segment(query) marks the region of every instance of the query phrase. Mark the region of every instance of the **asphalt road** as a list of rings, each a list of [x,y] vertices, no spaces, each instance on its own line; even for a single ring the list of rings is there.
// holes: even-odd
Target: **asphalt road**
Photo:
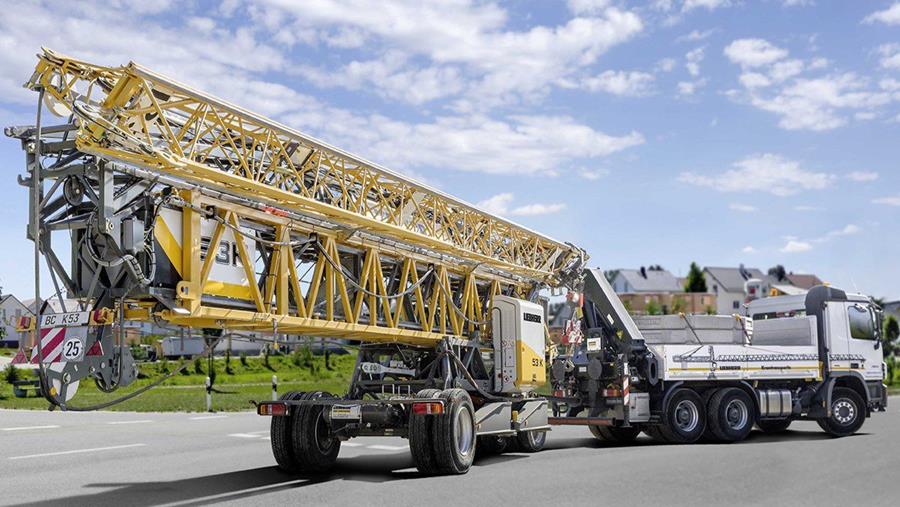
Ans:
[[[856,436],[839,439],[828,438],[815,423],[797,422],[786,435],[770,436],[755,432],[747,441],[732,445],[708,444],[685,446],[658,445],[643,436],[633,446],[615,447],[593,439],[585,427],[560,427],[551,432],[546,450],[536,454],[514,453],[480,459],[465,476],[422,477],[415,470],[405,440],[397,438],[356,439],[342,447],[336,472],[327,477],[298,477],[280,473],[274,466],[268,439],[268,419],[249,414],[79,413],[0,411],[0,505],[183,505],[225,503],[240,505],[533,505],[898,505],[900,494],[900,398],[894,398],[887,413],[876,413]]]

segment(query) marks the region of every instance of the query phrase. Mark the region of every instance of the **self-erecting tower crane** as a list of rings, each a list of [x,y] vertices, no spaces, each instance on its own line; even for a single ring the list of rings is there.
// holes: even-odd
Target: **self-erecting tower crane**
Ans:
[[[273,121],[183,85],[136,64],[114,67],[91,64],[45,49],[26,87],[39,93],[42,107],[68,120],[61,124],[24,127],[7,128],[7,135],[21,139],[28,165],[22,183],[32,187],[30,232],[62,293],[84,302],[81,311],[115,307],[120,319],[161,321],[180,326],[338,337],[374,344],[362,349],[350,397],[386,399],[383,393],[414,395],[426,388],[451,389],[438,393],[435,410],[466,405],[470,417],[488,400],[504,403],[498,435],[525,429],[511,415],[544,378],[544,311],[533,302],[542,288],[578,285],[585,256],[583,250],[530,230]],[[76,380],[91,377],[107,389],[127,382],[134,374],[127,351],[99,327],[83,336],[79,349],[93,351],[49,369],[57,395]],[[338,413],[299,400],[297,413],[315,409],[341,438],[379,431],[409,434],[410,404],[379,402],[377,417],[369,408],[336,424]],[[467,468],[464,459],[451,463],[429,451],[417,458],[425,469],[458,471]],[[284,466],[312,467],[282,442],[275,455]],[[39,318],[43,336],[58,323]],[[58,235],[68,237],[62,254]],[[68,318],[84,327],[84,318]]]

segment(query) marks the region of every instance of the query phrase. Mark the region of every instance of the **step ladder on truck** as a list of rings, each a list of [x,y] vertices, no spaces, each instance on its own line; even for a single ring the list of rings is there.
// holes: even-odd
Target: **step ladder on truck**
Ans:
[[[860,351],[836,354],[838,324],[811,334],[807,363],[762,362],[758,371],[744,367],[758,343],[665,345],[648,342],[600,274],[584,267],[588,257],[582,249],[530,230],[276,122],[176,82],[134,63],[119,67],[98,66],[45,49],[27,86],[39,94],[36,125],[6,128],[7,135],[21,140],[27,166],[20,182],[31,189],[29,235],[36,245],[36,263],[45,258],[54,282],[86,311],[113,311],[118,319],[206,329],[253,332],[276,343],[284,334],[347,339],[361,343],[348,393],[339,395],[322,391],[284,393],[279,400],[258,402],[257,413],[271,417],[271,446],[279,467],[296,472],[324,472],[333,467],[342,442],[355,437],[393,435],[408,438],[416,466],[426,474],[460,474],[470,469],[476,450],[500,452],[511,445],[529,453],[543,448],[551,424],[583,424],[603,438],[621,438],[642,431],[673,441],[692,441],[697,432],[727,433],[715,409],[743,414],[749,424],[808,417],[831,421],[834,413],[856,415],[851,425],[886,402],[860,361],[840,362],[841,357],[875,358]],[[110,392],[131,382],[138,372],[122,336],[99,325],[70,333],[80,339],[79,349],[99,351],[92,359],[74,357],[55,366],[37,360],[49,403],[67,410],[84,409],[70,403],[80,380],[91,379]],[[548,288],[580,294],[580,316],[572,323],[573,343],[560,357],[547,357],[546,305],[539,295]],[[828,296],[809,312],[809,322],[825,322],[824,307],[837,301],[837,290],[826,289]],[[789,374],[824,357],[827,364],[798,379]],[[44,125],[40,113],[44,109],[65,119],[62,124]],[[548,369],[554,396],[540,396],[536,390],[548,382]],[[870,303],[844,296],[869,311],[872,319],[879,318]],[[62,249],[71,259],[67,267],[58,258]],[[42,318],[31,328],[40,335]]]

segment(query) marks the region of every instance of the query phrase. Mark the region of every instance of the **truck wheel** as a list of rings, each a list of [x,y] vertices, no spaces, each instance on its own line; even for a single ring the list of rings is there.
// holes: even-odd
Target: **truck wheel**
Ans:
[[[409,423],[409,445],[412,456],[418,470],[423,474],[432,474],[437,470],[434,454],[432,432],[433,421],[438,416],[428,415],[422,415],[410,414]],[[418,392],[416,398],[432,398],[441,392],[436,389],[426,389]]]
[[[706,425],[706,413],[703,402],[700,396],[692,390],[684,388],[679,388],[671,396],[664,418],[664,424],[659,426],[659,432],[665,441],[673,443],[692,443],[696,441],[703,435]]]
[[[289,473],[298,472],[297,463],[294,455],[292,443],[292,422],[295,416],[295,409],[298,407],[291,407],[291,414],[288,416],[275,416],[271,417],[270,431],[271,447],[275,458],[279,468]],[[280,400],[292,400],[299,399],[305,393],[299,392],[287,392],[280,397]]]
[[[473,462],[477,443],[474,418],[474,409],[471,399],[465,390],[455,388],[442,391],[441,398],[445,400],[444,414],[433,417],[432,435],[436,472],[447,474],[462,474],[467,472]]]
[[[820,427],[828,433],[834,436],[839,437],[850,435],[858,431],[865,421],[865,403],[861,396],[854,390],[843,387],[837,387],[832,391],[831,416],[825,419],[816,420]]]
[[[502,454],[509,446],[510,439],[506,437],[487,435],[478,437],[477,448],[479,457]]]
[[[530,453],[538,452],[542,450],[546,442],[546,431],[535,430],[537,431],[533,431],[519,432],[516,437],[516,442],[520,451]]]
[[[736,388],[724,388],[716,391],[711,398],[708,405],[707,417],[709,428],[715,438],[724,442],[735,442],[745,439],[751,432],[754,421],[753,403],[750,397],[743,390]]]
[[[300,405],[293,421],[292,441],[294,454],[298,471],[306,473],[320,474],[328,472],[335,464],[340,448],[341,442],[331,431],[331,429],[324,416],[325,405]],[[305,393],[300,400],[311,400],[323,398],[335,398],[330,393],[318,391]]]
[[[591,425],[589,428],[591,432],[596,438],[610,442],[625,443],[633,442],[641,432],[640,428],[636,426],[626,427],[616,427],[596,425]]]
[[[789,427],[793,419],[787,418],[785,419],[777,419],[759,420],[756,424],[759,429],[766,433],[780,433],[785,431]]]

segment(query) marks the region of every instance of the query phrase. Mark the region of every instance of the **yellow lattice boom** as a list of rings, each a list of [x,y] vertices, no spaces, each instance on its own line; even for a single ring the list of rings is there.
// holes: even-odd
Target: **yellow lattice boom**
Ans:
[[[178,83],[134,63],[118,67],[99,66],[45,50],[27,87],[48,94],[55,113],[74,113],[79,120],[74,142],[78,150],[106,161],[114,161],[297,214],[315,220],[297,220],[280,213],[268,213],[193,191],[182,190],[183,207],[179,299],[190,315],[162,312],[161,316],[177,324],[258,329],[276,322],[284,332],[366,336],[375,340],[422,341],[449,334],[465,335],[483,321],[492,295],[502,292],[524,295],[536,287],[566,284],[565,273],[585,260],[584,252],[571,244],[560,242],[494,215],[288,127]],[[248,309],[233,309],[204,305],[201,299],[211,291],[209,276],[212,255],[201,258],[199,227],[204,209],[214,209],[219,222],[211,244],[229,226],[236,230],[250,223],[270,228],[281,241],[314,237],[321,253],[303,289],[292,247],[275,245],[263,257],[264,282],[248,284],[245,298],[254,304]],[[335,264],[350,255],[357,255],[363,264],[354,288],[348,287],[347,274]],[[256,280],[258,261],[237,242],[248,280]],[[435,279],[427,288],[415,284],[426,271]],[[149,307],[132,311],[131,317],[150,317]],[[408,290],[407,301],[395,294]],[[384,273],[394,269],[393,279]]]

